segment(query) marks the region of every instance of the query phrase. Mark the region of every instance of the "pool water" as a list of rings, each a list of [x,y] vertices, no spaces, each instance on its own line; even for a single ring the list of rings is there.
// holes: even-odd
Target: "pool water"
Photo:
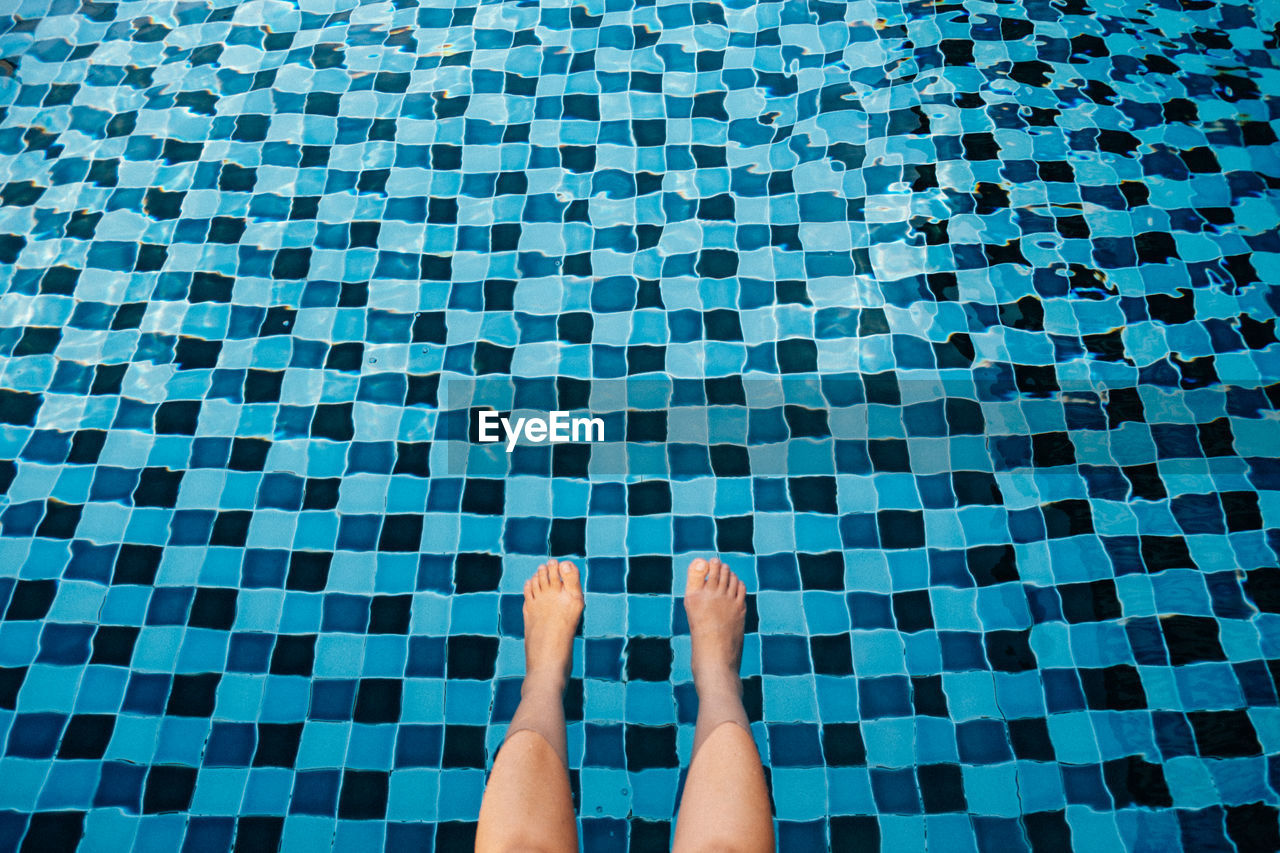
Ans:
[[[519,694],[522,581],[549,554],[583,565],[588,600],[567,700],[572,780],[587,851],[666,850],[695,711],[679,582],[690,558],[718,551],[752,592],[744,665],[747,710],[771,780],[781,850],[1276,850],[1280,796],[1280,343],[1280,39],[1274,5],[1199,1],[544,3],[11,0],[0,24],[0,362],[0,850],[468,850],[486,774]],[[657,451],[605,469],[535,448],[475,468],[444,453],[444,393],[478,378],[541,401],[591,382],[671,384],[673,397],[623,417],[629,442]]]

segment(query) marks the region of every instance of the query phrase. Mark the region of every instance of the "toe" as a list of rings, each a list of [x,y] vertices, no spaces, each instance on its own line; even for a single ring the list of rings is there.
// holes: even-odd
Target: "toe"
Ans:
[[[744,601],[746,593],[745,585],[741,579],[735,577],[732,593],[736,600],[740,602]]]
[[[548,564],[544,564],[539,567],[537,575],[537,585],[540,592],[548,589],[550,585],[550,578]]]
[[[561,565],[556,559],[552,559],[547,562],[548,578],[548,583],[553,590],[562,588]]]
[[[688,570],[687,589],[696,589],[702,586],[706,581],[709,566],[706,560],[700,559],[696,559],[691,562]]]
[[[530,601],[534,597],[535,589],[534,578],[531,578],[525,581],[523,589],[525,599]]]
[[[709,591],[714,591],[719,588],[720,573],[723,566],[717,558],[712,558],[708,564],[708,571],[706,585]]]
[[[566,561],[559,563],[559,575],[564,587],[572,592],[577,593],[581,591],[581,587],[580,576],[577,567],[571,562]]]
[[[718,584],[718,589],[723,593],[728,591],[736,577],[726,565],[717,559],[715,562],[718,564],[718,574],[717,578]]]

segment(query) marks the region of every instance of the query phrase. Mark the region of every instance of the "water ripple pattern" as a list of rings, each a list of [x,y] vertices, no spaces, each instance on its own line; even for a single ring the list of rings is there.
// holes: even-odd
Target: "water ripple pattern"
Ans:
[[[468,850],[487,769],[519,695],[521,582],[546,553],[584,564],[588,603],[567,702],[572,779],[587,851],[665,851],[695,713],[686,628],[674,582],[691,556],[719,550],[752,592],[744,668],[748,714],[770,774],[781,850],[1271,851],[1280,848],[1280,415],[1280,42],[1275,4],[1202,0],[561,2],[10,0],[0,23],[0,850]],[[471,476],[446,470],[432,442],[450,378],[597,380],[688,380],[718,399],[756,381],[846,380],[857,393],[803,410],[780,406],[771,436],[833,436],[845,403],[863,406],[859,429],[803,471],[753,473],[744,447],[774,439],[746,428],[694,476]]]

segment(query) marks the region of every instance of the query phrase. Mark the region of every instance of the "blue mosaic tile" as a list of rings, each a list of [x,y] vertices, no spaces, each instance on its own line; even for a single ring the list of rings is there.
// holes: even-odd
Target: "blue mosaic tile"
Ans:
[[[0,17],[0,768],[0,849],[468,849],[486,775],[519,696],[522,582],[542,557],[574,557],[584,566],[586,609],[566,702],[571,777],[585,850],[666,850],[696,709],[677,574],[692,557],[718,551],[749,586],[744,699],[771,784],[781,850],[1273,850],[1280,847],[1280,461],[1280,297],[1280,35],[1274,10],[1241,2],[960,2],[500,3],[16,0]],[[602,415],[628,441],[576,449],[521,446],[508,456],[459,440],[459,388],[506,396],[505,410],[625,391]]]

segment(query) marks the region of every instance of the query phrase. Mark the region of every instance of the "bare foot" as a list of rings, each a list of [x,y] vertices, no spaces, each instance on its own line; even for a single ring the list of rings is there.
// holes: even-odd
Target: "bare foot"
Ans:
[[[740,671],[746,609],[744,583],[716,557],[709,560],[695,559],[689,567],[684,602],[690,628],[692,651],[691,662],[697,694],[704,699],[708,691],[729,690],[736,696],[742,694]]]
[[[559,562],[553,559],[540,566],[537,572],[525,583],[523,609],[526,663],[525,687],[546,686],[562,692],[567,684],[572,662],[572,644],[583,607],[583,596],[578,569],[571,562]]]

